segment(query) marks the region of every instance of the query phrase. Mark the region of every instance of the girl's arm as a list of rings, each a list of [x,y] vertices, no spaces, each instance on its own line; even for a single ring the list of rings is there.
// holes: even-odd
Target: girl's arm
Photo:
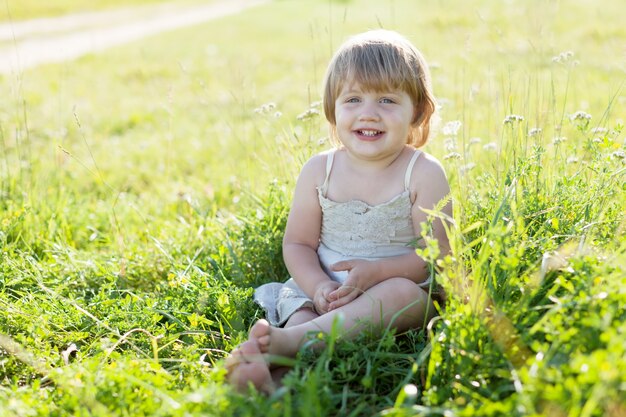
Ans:
[[[317,185],[323,182],[325,175],[326,155],[317,155],[312,158],[304,165],[297,182],[290,212],[288,218],[283,243],[283,255],[285,263],[289,272],[300,288],[313,300],[321,284],[330,285],[331,280],[321,267],[317,252],[320,237],[322,214],[318,198]]]
[[[414,252],[404,255],[373,261],[357,259],[340,262],[333,265],[332,270],[350,272],[343,286],[329,295],[332,304],[328,307],[332,310],[348,303],[373,286],[389,278],[396,277],[408,278],[417,283],[423,282],[429,277],[428,264]],[[450,192],[449,185],[443,169],[437,160],[429,155],[424,154],[414,170],[411,182],[411,194],[415,196],[412,206],[411,214],[416,236],[421,236],[421,224],[428,220],[428,215],[422,209],[433,210]],[[438,242],[441,257],[449,252],[449,241],[443,224],[440,219],[436,218],[432,221],[432,235]],[[441,211],[448,216],[452,217],[452,203],[448,202]]]

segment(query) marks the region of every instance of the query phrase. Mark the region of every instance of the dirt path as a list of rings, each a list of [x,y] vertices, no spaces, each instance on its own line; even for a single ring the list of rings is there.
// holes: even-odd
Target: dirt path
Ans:
[[[265,3],[270,0],[218,0],[208,4],[182,7],[175,4],[169,4],[147,7],[127,8],[103,12],[73,14],[56,18],[36,19],[29,21],[0,24],[0,73],[8,74],[17,73],[44,63],[57,62],[74,59],[81,56],[162,32],[199,23],[237,13],[247,8]]]

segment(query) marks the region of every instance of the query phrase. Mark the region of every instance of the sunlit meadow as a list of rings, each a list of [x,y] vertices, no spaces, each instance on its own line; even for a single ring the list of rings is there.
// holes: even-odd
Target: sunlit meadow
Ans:
[[[626,238],[626,153],[625,132],[626,31],[620,0],[522,1],[345,1],[278,0],[233,16],[158,36],[73,61],[0,77],[0,416],[96,415],[231,416],[626,416]],[[456,221],[449,231],[453,254],[435,263],[433,251],[420,252],[440,271],[438,278],[451,295],[440,316],[424,330],[374,338],[364,335],[352,343],[329,334],[326,350],[316,355],[304,349],[281,389],[271,397],[236,395],[224,381],[223,359],[262,314],[250,299],[255,285],[287,279],[280,246],[295,177],[306,158],[331,146],[319,102],[324,67],[336,47],[350,34],[377,27],[399,30],[421,49],[430,64],[439,107],[437,124],[426,150],[442,160],[451,182]]]

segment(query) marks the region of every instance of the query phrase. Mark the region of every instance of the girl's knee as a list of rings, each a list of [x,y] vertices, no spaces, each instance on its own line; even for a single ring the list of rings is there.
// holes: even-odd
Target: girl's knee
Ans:
[[[397,278],[391,278],[385,281],[388,286],[388,290],[392,293],[394,298],[402,305],[407,305],[417,303],[424,303],[428,301],[428,294],[414,282],[406,278],[399,277]]]

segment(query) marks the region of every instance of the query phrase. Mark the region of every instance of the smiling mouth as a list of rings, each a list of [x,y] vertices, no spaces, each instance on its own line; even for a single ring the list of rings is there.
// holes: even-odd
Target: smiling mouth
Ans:
[[[385,132],[377,130],[372,130],[366,129],[368,130],[358,130],[356,131],[359,135],[364,136],[370,138],[374,138],[383,134]]]

